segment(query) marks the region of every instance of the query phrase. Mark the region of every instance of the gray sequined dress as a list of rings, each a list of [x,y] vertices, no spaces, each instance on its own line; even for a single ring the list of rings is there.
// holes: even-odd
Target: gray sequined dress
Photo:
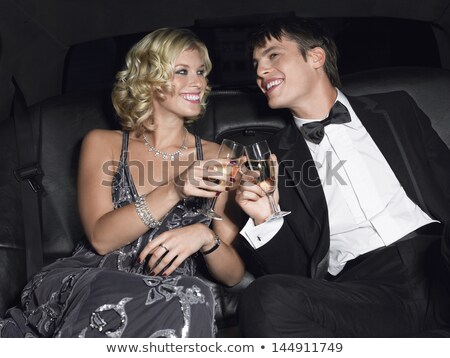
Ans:
[[[165,217],[160,227],[149,231],[131,243],[104,256],[96,254],[87,241],[83,240],[75,249],[72,256],[57,260],[35,275],[22,291],[21,304],[8,310],[4,319],[0,319],[0,337],[203,337],[213,337],[215,333],[214,314],[214,299],[210,287],[195,275],[196,267],[194,257],[190,257],[169,277],[148,276],[146,263],[136,264],[136,258],[147,242],[163,231],[199,222],[209,224],[205,217],[197,213],[196,209],[204,204],[205,200],[198,198],[190,198],[178,203]],[[138,195],[127,164],[128,142],[128,133],[124,131],[121,160],[112,184],[112,198],[115,208],[119,208],[135,201]],[[197,158],[202,159],[200,139],[196,136]]]

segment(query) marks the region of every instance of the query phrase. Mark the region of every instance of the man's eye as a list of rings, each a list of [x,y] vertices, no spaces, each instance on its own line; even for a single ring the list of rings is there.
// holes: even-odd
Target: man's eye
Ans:
[[[277,53],[273,53],[268,56],[270,57],[268,58],[273,59],[279,55]]]

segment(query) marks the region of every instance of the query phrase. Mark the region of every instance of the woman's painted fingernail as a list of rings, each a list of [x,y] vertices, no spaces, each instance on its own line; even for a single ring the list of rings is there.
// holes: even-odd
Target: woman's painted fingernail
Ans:
[[[137,257],[135,261],[136,264],[141,264],[142,262],[140,258],[141,257]]]
[[[217,198],[220,194],[220,192],[216,192],[215,195]]]
[[[236,181],[236,179],[231,177],[230,180],[231,183],[235,183]]]
[[[233,160],[229,162],[229,165],[236,165],[237,163],[237,161]]]
[[[150,274],[150,276],[155,276],[155,272],[153,271],[151,271]]]

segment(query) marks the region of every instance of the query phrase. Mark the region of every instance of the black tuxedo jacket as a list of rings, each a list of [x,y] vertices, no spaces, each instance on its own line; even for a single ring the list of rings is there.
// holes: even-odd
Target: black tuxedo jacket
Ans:
[[[443,222],[447,222],[450,216],[450,150],[433,129],[429,119],[405,91],[387,93],[348,98],[354,110],[384,156],[410,199],[417,204],[430,216]],[[279,177],[280,205],[283,210],[291,210],[291,214],[285,217],[283,226],[273,239],[262,247],[251,252],[261,271],[257,274],[289,273],[315,278],[321,278],[326,274],[328,266],[328,254],[330,239],[327,205],[318,174],[305,140],[293,121],[269,139],[269,145],[277,157],[280,164]]]

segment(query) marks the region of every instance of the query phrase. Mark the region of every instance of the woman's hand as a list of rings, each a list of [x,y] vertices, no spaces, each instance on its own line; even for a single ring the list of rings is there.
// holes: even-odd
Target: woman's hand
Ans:
[[[229,159],[210,159],[208,160],[195,161],[184,171],[179,175],[174,178],[174,182],[175,188],[180,198],[186,198],[190,196],[205,197],[212,197],[217,196],[227,189],[226,183],[228,186],[230,178],[225,168],[229,163]]]
[[[187,258],[201,249],[208,249],[214,242],[214,232],[205,225],[206,224],[199,223],[163,232],[146,245],[138,257],[139,262],[143,262],[148,255],[151,255],[148,265],[150,271],[150,275],[169,275]]]

